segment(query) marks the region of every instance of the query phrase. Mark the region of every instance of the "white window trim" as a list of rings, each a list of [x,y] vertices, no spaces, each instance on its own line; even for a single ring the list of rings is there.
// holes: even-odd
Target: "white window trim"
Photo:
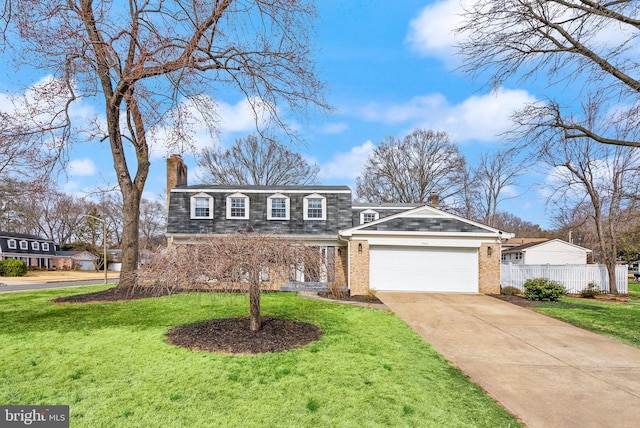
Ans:
[[[275,194],[267,197],[267,220],[290,220],[290,198],[282,194]],[[285,211],[286,209],[285,217],[273,217],[272,212],[272,199],[285,199]]]
[[[31,244],[31,249],[35,251],[39,251],[40,249],[40,247],[39,242],[36,241],[32,241]]]
[[[9,239],[7,242],[8,249],[17,249],[17,241],[14,239]]]
[[[311,221],[321,221],[326,220],[326,214],[327,206],[325,197],[318,194],[312,194],[304,197],[303,202],[303,219]],[[310,218],[308,217],[308,199],[322,199],[322,217],[317,219],[316,217]]]
[[[45,251],[49,251],[49,243],[42,243],[42,250]]]
[[[208,194],[204,193],[200,193],[193,195],[190,199],[190,219],[214,219],[213,211],[214,205],[214,200],[212,196]],[[209,202],[209,216],[196,216],[196,201],[195,203],[196,198],[207,198]]]
[[[27,250],[29,249],[28,242],[26,241],[20,241],[20,249],[23,250]]]
[[[375,217],[373,221],[378,220],[379,218],[379,214],[377,211],[370,209],[368,209],[361,212],[360,213],[360,224],[365,224],[364,219],[365,214],[375,214]]]
[[[235,193],[226,197],[226,218],[230,220],[238,220],[249,219],[250,206],[250,202],[249,197],[241,193]],[[231,198],[245,198],[245,215],[241,217],[237,216],[231,216]]]

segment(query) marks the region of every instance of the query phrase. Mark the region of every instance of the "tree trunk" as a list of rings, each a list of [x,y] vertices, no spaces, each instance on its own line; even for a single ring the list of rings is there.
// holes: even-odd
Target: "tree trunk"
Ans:
[[[250,327],[251,331],[258,332],[261,328],[260,301],[260,279],[259,275],[251,274],[250,284],[249,291],[250,313]]]
[[[135,273],[138,264],[139,244],[138,234],[139,232],[139,217],[141,194],[134,189],[127,191],[122,190],[123,202],[123,219],[122,242],[121,247],[122,253],[120,279],[118,285],[120,287],[129,287],[135,285]]]

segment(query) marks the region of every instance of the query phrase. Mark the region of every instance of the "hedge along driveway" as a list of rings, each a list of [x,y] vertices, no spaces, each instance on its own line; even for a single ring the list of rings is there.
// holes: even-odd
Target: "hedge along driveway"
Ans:
[[[164,341],[169,327],[214,318],[246,315],[249,307],[245,296],[192,294],[119,303],[76,305],[52,305],[48,300],[57,296],[99,289],[92,288],[0,294],[0,402],[4,404],[70,404],[72,427],[124,426],[131,427],[165,426],[180,427],[245,426],[474,426],[498,427],[518,425],[516,421],[436,352],[392,313],[306,299],[293,294],[264,294],[262,300],[263,315],[284,317],[319,325],[325,333],[321,340],[296,350],[253,356],[229,356],[177,348]]]

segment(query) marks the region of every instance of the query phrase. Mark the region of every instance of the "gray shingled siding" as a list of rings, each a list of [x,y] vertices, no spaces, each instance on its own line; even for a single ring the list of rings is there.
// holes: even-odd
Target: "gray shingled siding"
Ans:
[[[490,233],[490,230],[467,223],[457,219],[445,218],[401,218],[391,219],[382,223],[365,227],[359,230],[368,231],[404,231],[427,232],[456,232],[479,233]]]
[[[297,193],[288,194],[284,191],[277,192],[285,195],[290,198],[290,220],[267,220],[267,198],[276,192],[254,193],[244,193],[250,200],[250,214],[248,220],[238,220],[226,219],[226,198],[233,193],[243,193],[240,189],[236,192],[218,193],[204,190],[201,192],[214,197],[214,219],[190,219],[190,198],[197,193],[189,192],[171,192],[167,233],[203,234],[210,233],[214,234],[229,233],[240,231],[252,231],[266,233],[304,235],[337,235],[339,230],[351,227],[351,193],[326,193],[315,191],[308,194],[317,193],[326,198],[327,211],[326,220],[303,220],[303,199],[307,194]]]

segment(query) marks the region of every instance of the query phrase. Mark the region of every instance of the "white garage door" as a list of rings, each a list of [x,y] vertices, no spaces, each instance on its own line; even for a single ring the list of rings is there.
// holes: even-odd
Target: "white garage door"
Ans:
[[[444,292],[478,292],[478,250],[474,248],[396,247],[386,246],[371,246],[370,251],[370,287],[375,290],[386,291],[421,291]]]

